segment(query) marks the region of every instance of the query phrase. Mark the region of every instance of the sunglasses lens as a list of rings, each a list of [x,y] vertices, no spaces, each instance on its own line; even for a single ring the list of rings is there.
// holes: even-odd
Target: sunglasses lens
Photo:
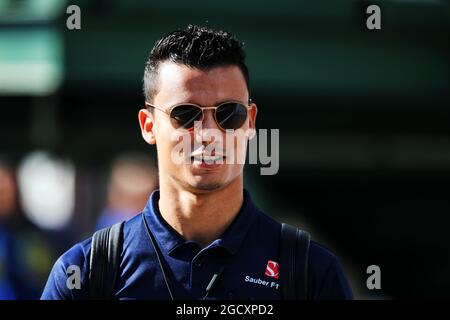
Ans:
[[[194,127],[194,121],[201,121],[202,115],[202,111],[199,107],[188,105],[181,105],[174,108],[171,112],[170,116],[173,124],[176,128],[180,128],[189,129]]]
[[[239,103],[231,102],[230,103],[226,103],[222,105],[217,109],[216,114],[216,119],[220,126],[224,129],[237,129],[241,127],[245,122],[247,118],[247,108],[243,105]]]

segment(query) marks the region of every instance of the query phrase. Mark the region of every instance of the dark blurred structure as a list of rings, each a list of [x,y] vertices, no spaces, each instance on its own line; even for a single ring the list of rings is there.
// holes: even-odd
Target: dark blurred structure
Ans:
[[[139,150],[155,157],[155,150],[141,140],[136,113],[142,104],[141,81],[145,59],[155,40],[168,31],[194,23],[229,30],[245,42],[251,75],[252,97],[259,106],[258,128],[280,128],[280,170],[276,176],[259,176],[257,166],[247,167],[247,184],[260,192],[256,197],[263,209],[271,215],[311,228],[313,234],[340,255],[350,273],[357,298],[450,298],[450,235],[446,227],[450,224],[448,186],[450,182],[450,13],[448,1],[294,1],[282,0],[263,4],[259,1],[112,1],[73,1],[81,7],[81,30],[66,30],[65,1],[27,1],[1,0],[0,5],[0,133],[0,151],[18,161],[31,150],[44,149],[72,158],[77,167],[77,202],[72,227],[84,236],[91,230],[104,203],[106,172],[111,159],[123,150]],[[380,4],[382,15],[382,30],[368,31],[365,26],[367,5]],[[382,273],[382,290],[374,292],[366,288],[366,267],[372,264],[380,265]]]

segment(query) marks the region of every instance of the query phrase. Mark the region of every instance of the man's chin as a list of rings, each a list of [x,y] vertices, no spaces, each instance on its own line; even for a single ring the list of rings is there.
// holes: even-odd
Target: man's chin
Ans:
[[[191,183],[191,187],[198,190],[205,191],[213,191],[221,188],[225,185],[223,183],[211,182],[200,182],[192,184]]]

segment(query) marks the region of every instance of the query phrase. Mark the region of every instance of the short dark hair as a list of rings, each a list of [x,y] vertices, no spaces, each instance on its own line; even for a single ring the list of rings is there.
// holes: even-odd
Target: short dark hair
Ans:
[[[185,65],[203,70],[208,70],[215,67],[236,66],[240,69],[243,74],[248,89],[250,92],[248,68],[245,63],[245,53],[243,49],[244,43],[240,42],[231,34],[222,30],[215,30],[205,27],[201,27],[194,25],[188,25],[186,29],[173,31],[164,36],[156,42],[146,62],[143,80],[143,90],[146,101],[151,102],[157,91],[157,82],[158,68],[161,62],[169,61]]]

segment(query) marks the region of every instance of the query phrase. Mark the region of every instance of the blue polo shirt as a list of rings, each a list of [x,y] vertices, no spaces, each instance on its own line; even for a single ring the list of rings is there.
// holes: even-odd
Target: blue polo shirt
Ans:
[[[124,241],[118,282],[115,295],[116,299],[171,299],[163,275],[144,223],[145,218],[160,250],[164,270],[169,280],[174,299],[203,299],[206,288],[214,274],[223,267],[223,271],[206,299],[248,299],[275,300],[280,299],[280,292],[277,265],[281,224],[260,211],[253,203],[248,192],[244,189],[244,202],[237,216],[225,232],[208,246],[203,248],[193,241],[187,241],[168,225],[161,215],[158,207],[159,191],[153,192],[143,212],[125,223],[124,228]],[[88,299],[88,281],[91,238],[77,244],[60,257],[54,265],[43,293],[41,299]],[[308,280],[311,299],[352,299],[351,289],[338,258],[322,246],[312,240],[310,248],[310,260]],[[66,270],[71,265],[78,265],[81,271],[81,289],[69,289],[66,284],[68,276]]]

